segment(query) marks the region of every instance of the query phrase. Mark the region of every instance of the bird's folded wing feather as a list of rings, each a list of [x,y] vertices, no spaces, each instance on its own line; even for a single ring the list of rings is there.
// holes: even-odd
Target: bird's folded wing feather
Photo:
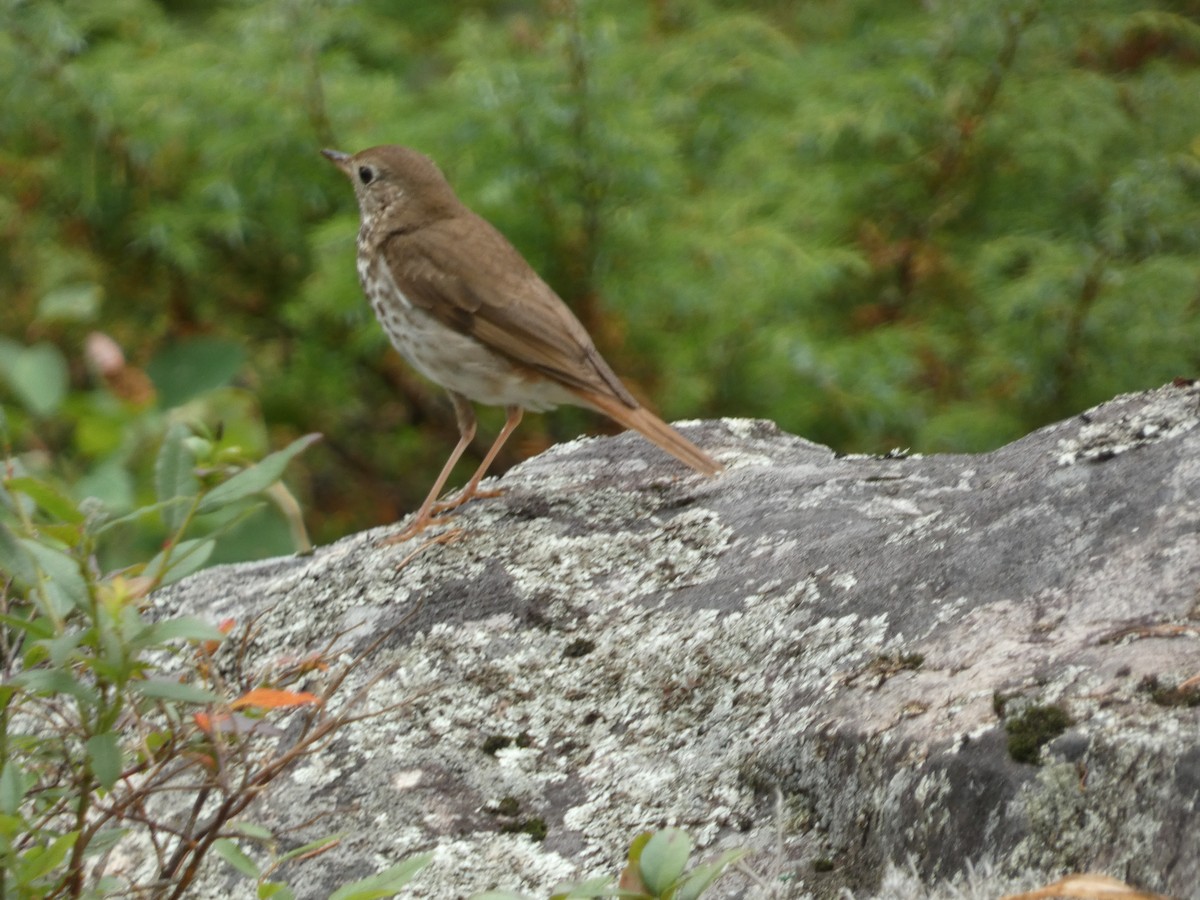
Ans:
[[[485,220],[471,214],[437,221],[415,231],[391,234],[381,246],[397,285],[410,303],[432,314],[445,325],[473,337],[511,361],[551,377],[572,388],[611,395],[632,409],[640,406],[600,355],[581,323],[511,244]]]

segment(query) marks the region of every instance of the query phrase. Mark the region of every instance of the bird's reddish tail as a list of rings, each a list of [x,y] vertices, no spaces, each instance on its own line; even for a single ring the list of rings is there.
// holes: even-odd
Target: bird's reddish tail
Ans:
[[[631,408],[617,399],[588,391],[576,390],[577,394],[589,405],[605,414],[622,425],[638,432],[660,448],[702,474],[710,476],[720,473],[725,468],[668,424],[644,407]]]

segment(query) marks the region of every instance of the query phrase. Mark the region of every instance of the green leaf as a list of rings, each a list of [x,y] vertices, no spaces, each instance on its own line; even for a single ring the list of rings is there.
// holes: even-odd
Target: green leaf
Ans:
[[[8,479],[4,484],[8,490],[22,493],[34,500],[40,508],[62,521],[74,524],[82,524],[85,518],[80,512],[71,497],[51,485],[32,477],[25,476]]]
[[[162,515],[168,531],[174,534],[185,520],[190,504],[184,499],[192,497],[198,492],[199,484],[193,472],[194,457],[185,443],[191,432],[183,424],[176,422],[167,431],[155,462],[155,487],[158,501],[162,506]]]
[[[205,495],[200,502],[198,511],[202,513],[213,511],[237,501],[261,492],[279,479],[289,462],[297,455],[320,438],[320,434],[309,434],[295,440],[285,448],[269,455],[258,463],[237,473]]]
[[[11,576],[21,585],[27,589],[31,589],[37,585],[39,580],[37,568],[32,557],[26,548],[22,545],[21,540],[6,524],[0,521],[0,569]]]
[[[79,525],[57,524],[40,524],[38,528],[39,534],[53,542],[69,547],[74,547],[83,532]]]
[[[691,838],[683,831],[675,828],[666,828],[653,834],[643,847],[638,862],[640,874],[651,895],[660,895],[673,885],[682,875],[692,848]]]
[[[90,857],[105,853],[113,847],[126,835],[131,832],[132,828],[115,828],[103,828],[94,833],[88,842],[84,855]]]
[[[0,812],[11,815],[16,813],[22,800],[33,781],[32,777],[26,775],[14,759],[9,759],[0,772]]]
[[[218,855],[239,872],[247,877],[257,879],[261,873],[259,865],[231,840],[222,837],[213,842],[212,847]]]
[[[111,789],[123,772],[123,761],[118,736],[112,731],[90,737],[85,744],[93,773],[106,790]]]
[[[325,836],[295,848],[280,856],[277,862],[282,863],[325,847],[335,842],[345,835],[341,832]]]
[[[257,897],[261,900],[266,900],[266,898],[276,898],[276,900],[294,900],[294,893],[286,884],[268,881],[260,883],[257,890]]]
[[[65,615],[71,608],[86,609],[88,605],[89,595],[88,583],[81,573],[79,561],[67,553],[34,540],[22,539],[21,543],[34,559],[46,578],[46,590],[58,615]]]
[[[19,884],[29,885],[50,872],[61,863],[75,843],[79,835],[78,830],[63,834],[46,847],[33,847],[22,856],[17,869],[17,880]]]
[[[275,836],[271,830],[254,823],[242,822],[236,822],[231,825],[232,828],[241,834],[253,839],[263,841],[273,841]]]
[[[183,541],[156,554],[146,566],[143,573],[150,578],[159,580],[161,585],[173,583],[202,568],[212,553],[216,545],[215,539],[208,537]],[[167,567],[164,574],[163,566]]]
[[[160,407],[166,409],[174,408],[199,395],[230,382],[245,361],[245,349],[241,344],[219,338],[201,337],[167,345],[151,360],[146,369],[158,392]]]
[[[44,418],[57,411],[65,398],[69,381],[67,364],[58,348],[49,343],[40,343],[23,349],[0,372],[20,401],[35,417]]]
[[[655,833],[650,831],[646,831],[638,834],[631,843],[627,858],[628,862],[635,864],[640,860],[641,855],[646,845]]]
[[[42,642],[46,649],[51,663],[56,666],[62,666],[78,646],[85,636],[85,632],[77,628],[72,628],[55,637]]]
[[[160,645],[173,640],[192,640],[196,641],[213,640],[221,641],[225,636],[218,628],[202,618],[190,616],[185,616],[151,624],[136,636],[131,642],[131,649]]]
[[[27,824],[23,817],[5,814],[0,811],[0,848],[5,846],[4,842],[8,841],[20,834],[26,831]]]
[[[94,530],[97,535],[102,535],[115,529],[129,525],[135,525],[148,517],[152,514],[161,511],[161,504],[153,503],[135,509],[117,517],[107,519]]]
[[[134,478],[119,458],[110,458],[99,463],[90,471],[81,476],[72,489],[73,495],[81,500],[98,501],[106,515],[122,513],[135,509],[136,504]],[[96,520],[92,524],[94,533],[98,533],[106,524],[115,524],[112,519],[105,523]],[[146,514],[141,509],[132,518]]]
[[[416,873],[429,864],[432,858],[432,852],[411,857],[400,863],[372,876],[342,887],[331,894],[329,900],[375,900],[392,896],[404,886]]]
[[[12,681],[32,692],[52,695],[63,694],[74,697],[89,706],[95,705],[99,697],[91,686],[78,680],[68,671],[57,669],[39,669],[24,671],[13,677]]]
[[[220,698],[212,692],[195,686],[165,679],[132,680],[130,687],[143,697],[168,701],[196,704],[207,704],[220,702]]]
[[[555,887],[551,900],[580,900],[580,898],[623,897],[645,898],[645,894],[639,891],[627,891],[613,886],[613,879],[609,877],[596,877],[575,885],[566,884]]]
[[[695,900],[727,871],[729,867],[750,853],[745,847],[728,851],[713,861],[698,866],[689,873],[674,894],[674,900]]]
[[[34,640],[51,640],[57,633],[56,626],[51,620],[43,616],[37,616],[30,619],[0,613],[0,622],[23,631]]]

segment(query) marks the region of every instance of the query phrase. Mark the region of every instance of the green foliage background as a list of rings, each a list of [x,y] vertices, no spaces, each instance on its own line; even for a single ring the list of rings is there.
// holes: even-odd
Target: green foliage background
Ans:
[[[357,216],[348,184],[316,151],[405,142],[435,156],[467,202],[500,227],[578,312],[615,368],[667,417],[758,416],[843,451],[983,451],[1115,394],[1198,373],[1200,336],[1200,0],[962,0],[952,3],[844,0],[734,2],[342,0],[37,0],[0,0],[0,399],[15,460],[121,512],[149,501],[155,451],[171,419],[203,422],[227,448],[257,456],[311,430],[327,437],[291,471],[316,541],[393,519],[420,500],[455,438],[450,407],[390,352],[357,287],[353,261]],[[267,509],[223,543],[212,561],[290,550],[283,522]],[[570,409],[525,424],[502,464],[601,423]],[[93,331],[113,338],[128,364],[108,368],[84,347]],[[151,529],[129,533],[130,558],[161,538]],[[481,450],[500,421],[485,414]]]

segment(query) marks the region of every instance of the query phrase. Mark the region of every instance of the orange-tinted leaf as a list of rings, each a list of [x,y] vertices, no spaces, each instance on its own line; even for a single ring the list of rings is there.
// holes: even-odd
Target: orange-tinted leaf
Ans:
[[[636,892],[647,893],[647,889],[644,883],[635,863],[629,863],[621,872],[618,884],[619,889]]]
[[[1005,897],[1001,900],[1051,900],[1051,898],[1072,898],[1072,900],[1169,900],[1166,896],[1141,891],[1114,878],[1097,874],[1074,874],[1038,889]]]
[[[186,760],[191,764],[197,765],[211,772],[217,772],[219,765],[217,758],[213,753],[201,751],[187,751],[182,754],[182,758]]]
[[[280,658],[277,663],[281,679],[291,679],[312,671],[328,671],[329,664],[320,652],[315,652],[302,657],[285,656]]]
[[[215,717],[205,712],[197,712],[193,714],[193,718],[197,726],[205,733],[211,735],[214,731],[214,722],[219,730],[222,723],[226,722],[230,718],[229,714],[223,713],[216,714]]]
[[[237,622],[234,618],[230,617],[222,620],[218,623],[217,630],[223,635],[228,635],[232,630]],[[217,640],[210,640],[202,643],[202,648],[206,654],[211,655],[215,653],[219,647],[221,642]]]
[[[255,707],[269,709],[305,705],[319,705],[321,701],[316,695],[305,692],[296,692],[265,688],[256,688],[229,704],[233,710],[246,707]]]

